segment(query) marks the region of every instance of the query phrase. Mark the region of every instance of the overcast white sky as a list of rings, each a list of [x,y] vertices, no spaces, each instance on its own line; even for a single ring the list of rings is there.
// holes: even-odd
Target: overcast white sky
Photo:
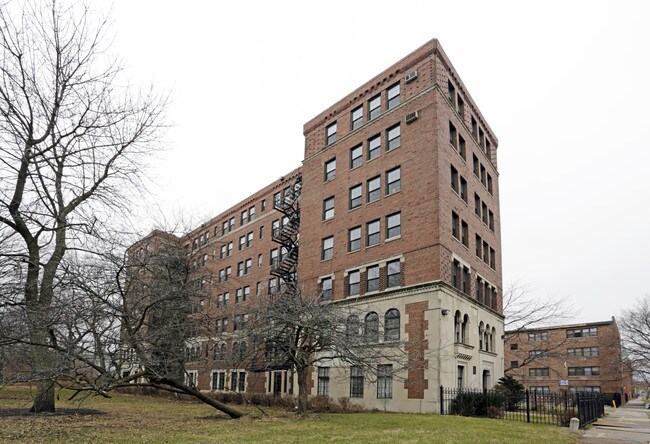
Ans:
[[[156,183],[151,201],[166,213],[192,214],[196,223],[214,216],[299,165],[303,157],[303,123],[431,38],[437,37],[499,139],[499,158],[504,286],[516,280],[529,285],[537,296],[566,298],[580,309],[576,321],[605,321],[650,291],[648,215],[650,202],[650,86],[650,1],[575,1],[513,2],[423,1],[209,1],[115,0],[112,15],[117,36],[113,49],[126,59],[133,83],[153,81],[159,89],[173,91],[169,119],[174,125],[167,137],[168,145],[152,170]]]

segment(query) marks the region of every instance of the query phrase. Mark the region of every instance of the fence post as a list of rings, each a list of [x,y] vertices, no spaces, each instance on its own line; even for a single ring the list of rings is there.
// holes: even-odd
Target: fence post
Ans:
[[[526,401],[526,407],[527,423],[530,423],[530,393],[528,389],[525,391]]]
[[[443,415],[444,413],[444,389],[442,385],[440,387],[440,414]]]

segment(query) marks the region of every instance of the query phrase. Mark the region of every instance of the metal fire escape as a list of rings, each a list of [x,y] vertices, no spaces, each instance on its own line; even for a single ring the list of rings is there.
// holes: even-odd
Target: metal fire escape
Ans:
[[[280,245],[278,261],[271,268],[270,275],[280,278],[280,289],[292,291],[296,289],[297,282],[296,275],[299,251],[300,204],[301,184],[301,176],[298,176],[291,186],[287,187],[283,191],[274,201],[274,208],[284,215],[279,226],[272,231],[272,240]]]

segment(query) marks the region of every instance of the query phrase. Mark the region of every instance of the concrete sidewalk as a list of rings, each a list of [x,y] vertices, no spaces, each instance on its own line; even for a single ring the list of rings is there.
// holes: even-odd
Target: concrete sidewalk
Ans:
[[[623,406],[615,409],[606,406],[606,416],[598,420],[589,430],[585,431],[580,441],[583,444],[609,444],[625,442],[628,443],[637,443],[650,444],[650,418],[648,414],[650,410],[646,410],[644,405],[641,399],[633,399]]]

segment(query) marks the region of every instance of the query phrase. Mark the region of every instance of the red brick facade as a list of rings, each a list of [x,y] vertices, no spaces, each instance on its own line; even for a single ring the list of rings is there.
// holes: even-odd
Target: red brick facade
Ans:
[[[624,401],[632,395],[632,382],[626,365],[622,358],[619,332],[615,320],[611,321],[527,329],[515,332],[506,332],[505,362],[508,369],[506,373],[515,377],[523,383],[526,388],[541,388],[553,392],[559,390],[585,390],[603,393],[613,398],[617,392]]]
[[[382,408],[430,411],[437,385],[455,383],[456,368],[465,368],[467,384],[486,384],[474,376],[479,368],[497,378],[502,371],[501,348],[479,349],[479,326],[485,322],[498,328],[495,334],[502,334],[502,291],[498,172],[496,168],[498,141],[437,41],[433,39],[304,124],[305,150],[303,166],[192,231],[182,239],[192,268],[192,279],[199,283],[201,304],[198,312],[217,318],[217,328],[232,334],[225,347],[230,351],[237,341],[234,318],[245,314],[259,292],[269,292],[278,281],[270,276],[273,252],[281,247],[271,239],[271,230],[284,216],[273,207],[274,196],[301,179],[298,275],[302,291],[321,291],[324,282],[331,282],[332,301],[351,300],[373,304],[381,319],[390,309],[400,312],[400,333],[409,361],[404,379],[394,381],[397,400],[420,400],[405,407],[381,395]],[[204,338],[189,346],[201,348],[187,368],[197,370],[199,389],[211,390],[211,372],[228,367],[228,362],[212,352],[217,345]],[[293,385],[284,382],[288,377],[266,370],[264,383],[249,376],[246,390],[291,394]],[[450,310],[468,313],[467,338],[463,338],[463,354],[453,352],[454,318],[446,315]],[[349,396],[348,386],[341,386],[333,392]],[[248,288],[247,298],[236,297],[242,289]],[[314,393],[316,376],[311,374],[310,385]],[[368,404],[378,407],[379,398]],[[238,276],[241,266],[246,272]]]

